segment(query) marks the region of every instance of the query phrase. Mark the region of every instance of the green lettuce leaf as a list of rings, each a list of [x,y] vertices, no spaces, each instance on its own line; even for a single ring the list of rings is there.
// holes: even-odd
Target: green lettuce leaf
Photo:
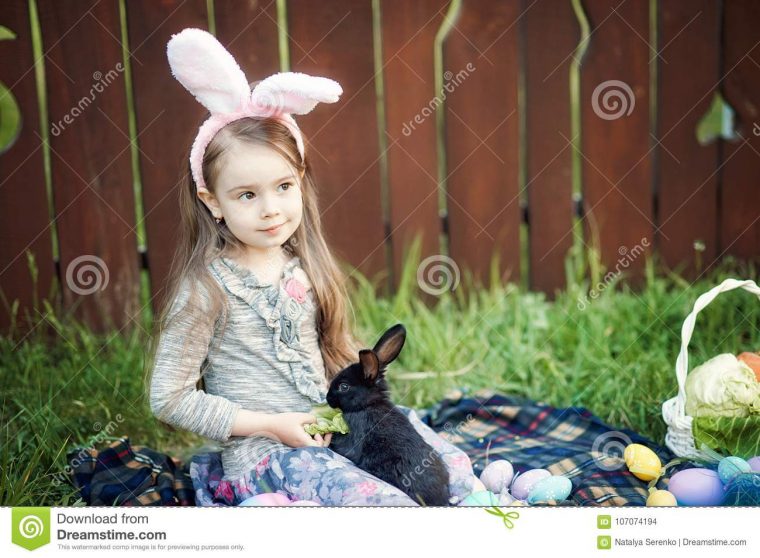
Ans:
[[[760,416],[750,416],[748,417],[696,417],[692,423],[692,432],[696,442],[695,446],[699,448],[702,442],[710,448],[726,455],[736,456],[748,459],[760,454]]]
[[[326,404],[312,408],[312,412],[317,418],[317,422],[310,424],[304,425],[305,431],[312,436],[318,433],[324,435],[330,432],[345,434],[349,433],[349,428],[340,409],[335,409]]]

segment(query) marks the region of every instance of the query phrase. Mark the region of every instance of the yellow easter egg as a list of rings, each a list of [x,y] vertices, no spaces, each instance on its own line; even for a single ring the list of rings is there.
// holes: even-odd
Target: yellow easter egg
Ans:
[[[641,480],[645,481],[649,481],[660,476],[662,467],[660,460],[654,452],[645,446],[638,444],[629,444],[624,451],[624,459],[631,473]]]
[[[471,491],[471,493],[483,491],[484,491],[488,490],[481,480],[476,477],[474,479],[473,487]]]
[[[670,492],[666,490],[653,490],[650,494],[646,502],[647,507],[676,506],[677,506],[677,501],[674,495]]]

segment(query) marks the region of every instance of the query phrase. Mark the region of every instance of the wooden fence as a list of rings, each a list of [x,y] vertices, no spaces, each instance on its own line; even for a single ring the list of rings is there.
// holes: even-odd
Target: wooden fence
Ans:
[[[498,252],[502,276],[515,280],[526,277],[530,288],[550,293],[564,285],[564,261],[573,242],[597,243],[604,264],[614,269],[624,257],[626,270],[636,275],[654,250],[668,266],[684,265],[687,275],[695,276],[695,244],[704,268],[727,254],[748,260],[760,255],[760,24],[760,3],[750,0],[516,0],[512,1],[382,0],[266,0],[261,2],[222,0],[11,0],[0,3],[0,24],[15,33],[15,39],[0,40],[0,79],[20,108],[22,123],[17,139],[0,157],[0,285],[7,301],[18,299],[22,313],[59,281],[64,303],[92,325],[128,326],[145,300],[160,301],[175,241],[178,179],[204,109],[170,76],[164,48],[171,35],[186,27],[211,28],[253,81],[284,69],[334,77],[344,88],[342,100],[300,118],[319,182],[324,224],[338,255],[368,276],[387,270],[392,286],[411,237],[422,233],[422,257],[445,253],[463,270],[487,280],[491,257]],[[718,92],[735,111],[735,138],[698,143],[695,130]],[[108,287],[88,295],[65,279],[80,261],[94,255],[107,265]],[[26,258],[33,253],[39,272],[34,291]],[[148,271],[150,297],[140,297],[141,271]]]

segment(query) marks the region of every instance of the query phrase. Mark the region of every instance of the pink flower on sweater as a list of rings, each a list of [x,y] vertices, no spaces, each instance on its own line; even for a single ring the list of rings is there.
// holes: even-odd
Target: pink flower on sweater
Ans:
[[[214,495],[215,498],[222,497],[226,502],[232,503],[234,499],[234,493],[232,487],[228,481],[220,481]]]
[[[362,494],[366,496],[372,495],[376,492],[377,486],[375,482],[369,481],[365,481],[357,485],[357,490]]]
[[[286,292],[299,303],[304,303],[306,300],[306,295],[307,289],[301,282],[294,278],[288,280],[285,286]]]
[[[256,474],[260,476],[261,475],[263,474],[267,467],[267,465],[270,459],[270,456],[266,456],[265,458],[258,463],[255,467]]]
[[[470,458],[465,454],[461,454],[454,456],[450,459],[450,463],[452,467],[463,467],[470,466]]]

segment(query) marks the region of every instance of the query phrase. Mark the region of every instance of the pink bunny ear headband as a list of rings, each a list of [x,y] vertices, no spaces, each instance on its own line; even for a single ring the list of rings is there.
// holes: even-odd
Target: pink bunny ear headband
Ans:
[[[231,54],[208,32],[198,29],[188,28],[172,36],[167,46],[167,55],[173,76],[212,114],[201,126],[193,143],[190,156],[191,171],[198,191],[207,190],[202,174],[202,163],[206,148],[215,135],[227,124],[246,117],[275,118],[288,128],[294,137],[302,160],[304,156],[303,138],[292,114],[308,114],[319,102],[335,103],[343,92],[341,86],[331,79],[290,72],[278,73],[264,79],[251,91],[246,77]]]

